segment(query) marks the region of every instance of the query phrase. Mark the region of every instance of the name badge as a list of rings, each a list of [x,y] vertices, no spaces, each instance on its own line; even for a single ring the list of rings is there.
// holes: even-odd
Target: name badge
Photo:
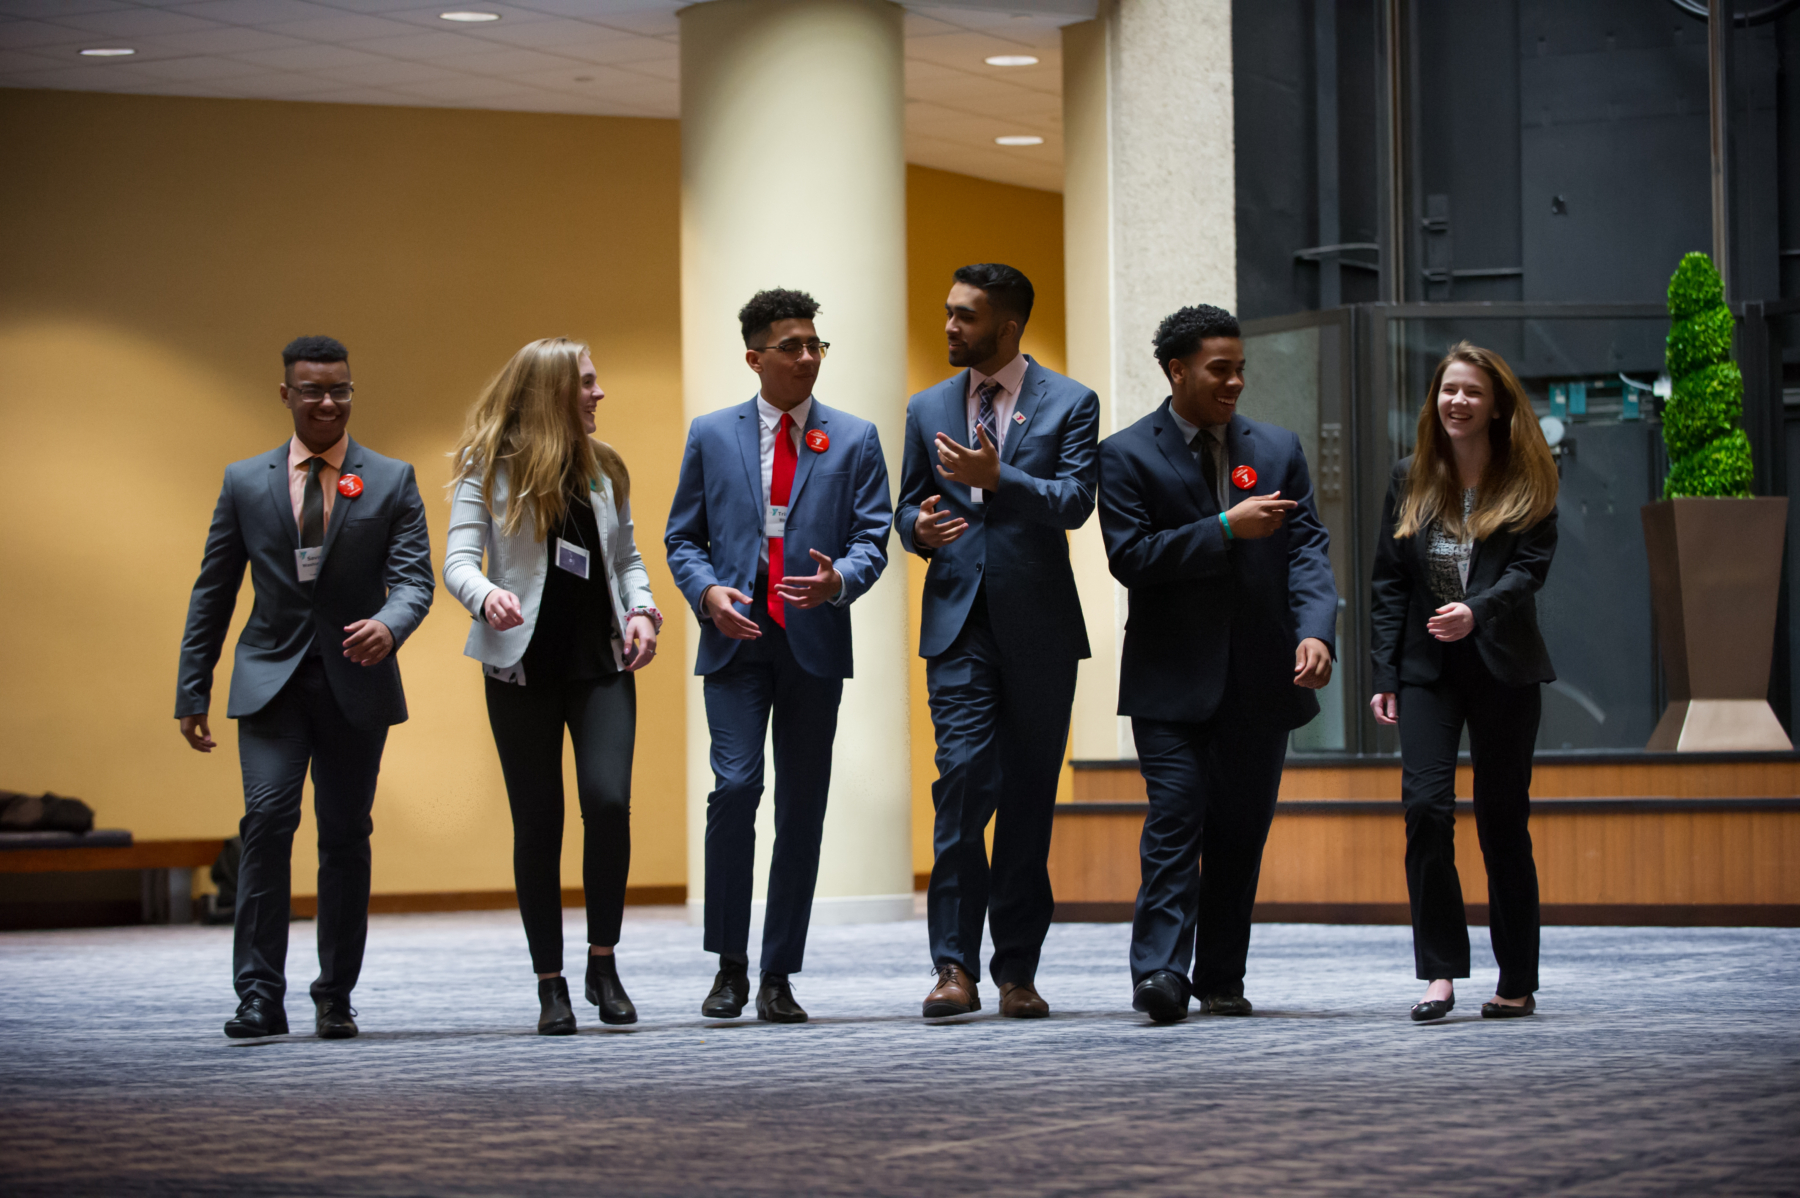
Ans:
[[[775,505],[771,504],[766,507],[764,536],[771,538],[785,538],[785,528],[789,509],[787,505]]]
[[[299,548],[294,552],[298,582],[313,582],[319,574],[323,551],[322,547]]]
[[[590,552],[581,546],[570,543],[559,536],[556,543],[556,555],[555,559],[557,567],[586,580],[589,576]]]

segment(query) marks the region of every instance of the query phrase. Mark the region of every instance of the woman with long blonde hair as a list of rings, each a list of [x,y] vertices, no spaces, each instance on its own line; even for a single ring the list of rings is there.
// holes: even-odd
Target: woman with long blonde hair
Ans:
[[[538,982],[541,1035],[573,1034],[577,1028],[562,968],[561,846],[564,817],[562,750],[565,725],[573,745],[584,836],[583,874],[588,928],[586,995],[605,1023],[635,1023],[637,1014],[618,977],[613,951],[619,936],[630,855],[629,800],[636,713],[633,674],[654,660],[661,622],[634,539],[626,465],[611,447],[594,439],[596,406],[603,397],[587,345],[555,337],[532,342],[517,352],[475,401],[453,458],[456,464],[444,583],[474,617],[465,653],[483,663],[488,710],[515,827],[513,862],[517,895]]]
[[[1396,465],[1387,496],[1372,583],[1373,712],[1379,723],[1399,726],[1407,839],[1406,861],[1417,976],[1430,985],[1410,1014],[1416,1022],[1442,1018],[1454,1007],[1453,979],[1470,976],[1470,946],[1453,842],[1458,744],[1466,723],[1474,775],[1474,814],[1488,879],[1490,937],[1500,971],[1495,997],[1481,1007],[1485,1019],[1533,1014],[1538,983],[1539,918],[1537,877],[1528,827],[1532,759],[1541,712],[1540,685],[1556,678],[1537,624],[1534,597],[1547,576],[1557,541],[1557,468],[1522,386],[1500,355],[1461,341],[1438,364],[1418,424],[1416,452]]]

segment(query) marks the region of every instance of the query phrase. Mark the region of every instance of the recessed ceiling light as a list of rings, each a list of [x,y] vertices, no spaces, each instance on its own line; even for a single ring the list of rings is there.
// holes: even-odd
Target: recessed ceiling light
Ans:
[[[1011,135],[998,137],[994,139],[997,145],[1013,147],[1040,145],[1044,143],[1044,137],[1033,135]]]
[[[474,11],[447,11],[439,14],[440,19],[448,21],[467,23],[484,23],[496,21],[502,18],[498,13]]]
[[[136,53],[135,48],[111,47],[109,48],[94,48],[84,49],[80,51],[81,56],[98,57],[111,57],[130,56]]]
[[[983,59],[987,65],[998,67],[1019,67],[1037,65],[1040,61],[1037,57],[1029,55],[995,55]]]

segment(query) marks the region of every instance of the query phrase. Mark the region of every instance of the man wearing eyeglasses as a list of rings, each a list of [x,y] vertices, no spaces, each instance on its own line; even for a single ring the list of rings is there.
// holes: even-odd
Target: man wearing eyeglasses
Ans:
[[[1054,905],[1047,865],[1054,803],[1067,738],[1079,660],[1090,652],[1069,558],[1067,533],[1085,523],[1095,506],[1099,406],[1095,392],[1020,353],[1021,338],[1035,301],[1032,284],[1020,270],[998,263],[957,269],[945,306],[949,364],[966,368],[909,400],[897,529],[905,548],[927,559],[919,653],[925,658],[939,778],[933,785],[935,859],[928,890],[927,921],[936,982],[922,1005],[926,1019],[980,1010],[978,984],[983,923],[992,931],[991,969],[1003,1018],[1039,1018],[1050,1012],[1034,981]],[[991,819],[994,831],[991,868],[984,834]]]
[[[703,677],[715,786],[708,798],[705,839],[704,948],[721,961],[701,1014],[710,1018],[736,1018],[749,1000],[748,953],[756,811],[764,789],[764,737],[774,716],[775,834],[761,949],[757,1017],[770,1022],[799,1023],[808,1017],[793,996],[789,975],[800,972],[813,898],[843,680],[852,675],[850,604],[873,586],[885,567],[891,505],[885,463],[875,425],[819,402],[812,391],[829,344],[820,340],[813,321],[820,306],[804,292],[777,289],[759,293],[739,312],[746,364],[761,380],[757,396],[692,421],[665,538],[669,568],[701,624],[696,673]]]
[[[229,1038],[284,1035],[292,838],[300,821],[303,782],[311,764],[319,838],[317,933],[321,973],[311,987],[317,1035],[333,1040],[357,1036],[350,1000],[363,957],[370,886],[370,813],[388,728],[408,718],[395,652],[424,618],[436,587],[424,510],[411,465],[369,451],[347,435],[354,394],[346,348],[331,337],[301,337],[284,348],[280,398],[292,416],[293,436],[278,448],[227,466],[182,639],[175,715],[191,748],[208,754],[216,746],[208,728],[212,680],[247,565],[256,603],[235,649],[227,716],[239,720],[239,750],[245,797],[233,960],[238,1012],[223,1028]]]

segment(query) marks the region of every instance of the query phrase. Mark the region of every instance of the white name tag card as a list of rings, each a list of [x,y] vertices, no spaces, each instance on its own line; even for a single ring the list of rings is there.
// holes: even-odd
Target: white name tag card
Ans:
[[[303,582],[315,581],[319,573],[323,551],[322,547],[298,548],[294,553],[298,581]]]
[[[589,577],[590,553],[587,549],[558,537],[556,544],[556,553],[555,562],[558,567],[584,580]]]
[[[764,536],[771,538],[785,538],[785,528],[789,509],[787,505],[777,505],[771,504],[766,506]]]

